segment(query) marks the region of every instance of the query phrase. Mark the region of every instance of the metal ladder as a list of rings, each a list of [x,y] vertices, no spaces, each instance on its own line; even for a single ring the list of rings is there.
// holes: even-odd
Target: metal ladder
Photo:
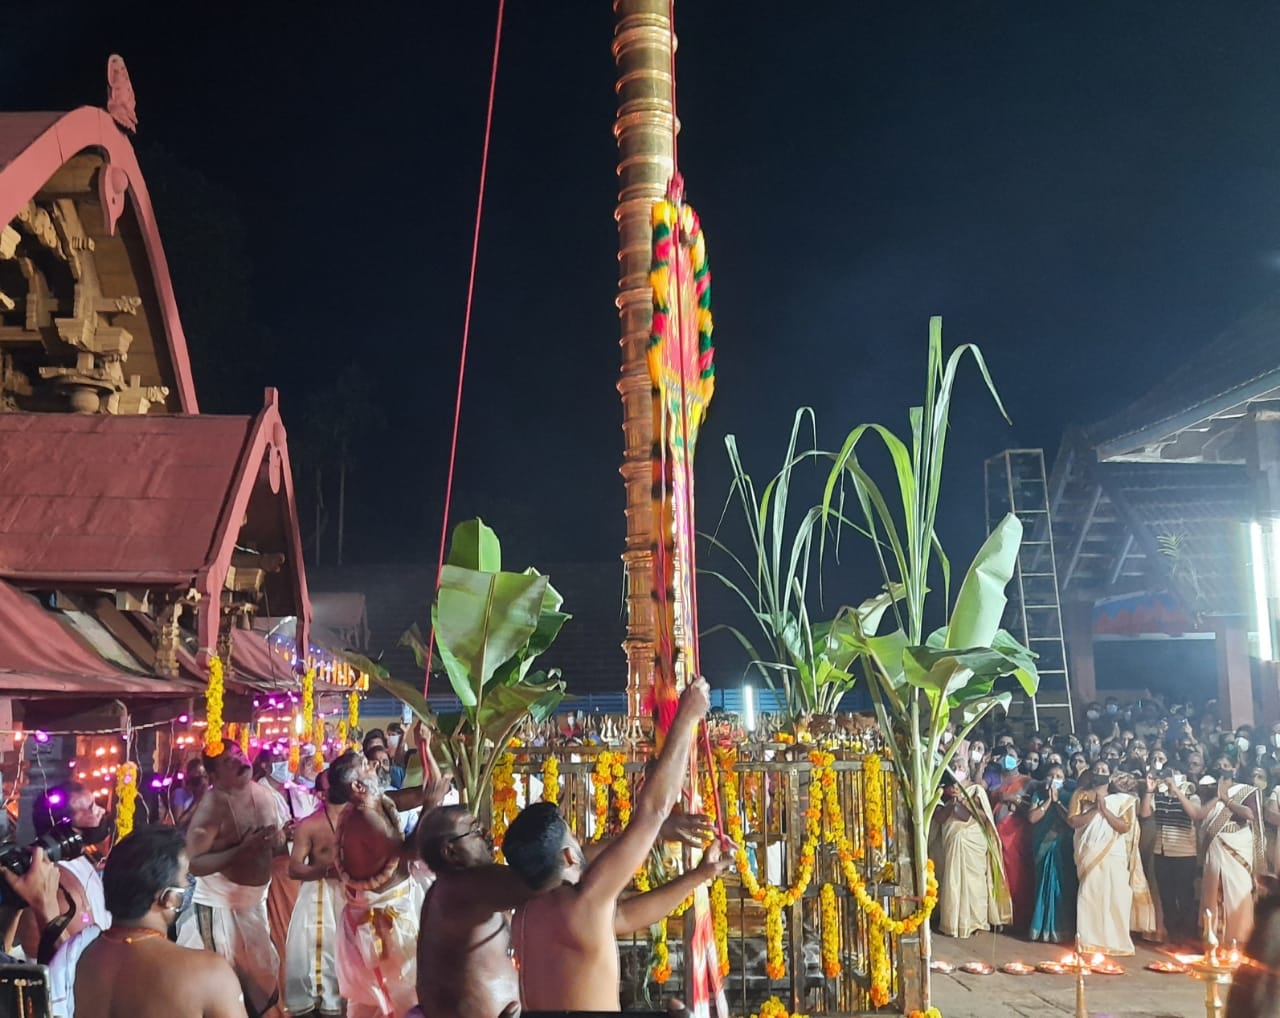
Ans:
[[[1003,626],[1036,654],[1040,683],[1036,696],[1025,697],[1018,686],[1009,713],[1010,720],[1027,720],[1027,715],[1036,730],[1041,728],[1041,713],[1052,714],[1059,722],[1059,731],[1074,731],[1074,723],[1046,474],[1042,449],[1009,449],[984,461],[986,521],[988,534],[1007,513],[1014,513],[1023,525],[1023,539],[1012,579]]]

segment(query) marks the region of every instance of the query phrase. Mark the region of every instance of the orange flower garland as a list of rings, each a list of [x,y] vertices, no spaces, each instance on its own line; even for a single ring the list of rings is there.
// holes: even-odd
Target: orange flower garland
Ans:
[[[598,755],[592,775],[595,828],[592,837],[592,841],[598,841],[605,835],[609,822],[611,792],[617,812],[618,828],[625,828],[630,821],[632,809],[630,790],[625,771],[625,754],[621,752],[612,752],[605,750]]]
[[[839,914],[833,885],[829,882],[823,884],[820,893],[821,927],[821,958],[824,977],[834,979],[840,976],[843,970],[840,958],[840,939]]]
[[[503,752],[499,758],[492,773],[492,830],[495,847],[501,847],[507,828],[519,811],[518,801],[514,778],[514,768],[515,756],[510,752]]]
[[[885,815],[884,794],[881,757],[872,752],[864,757],[862,775],[864,816],[868,844],[874,849],[884,849]]]
[[[942,1018],[942,1013],[937,1007],[931,1007],[926,1011],[917,1010],[913,1010],[908,1013],[907,1018]]]
[[[541,772],[542,786],[542,801],[558,805],[560,795],[559,778],[559,760],[554,754],[548,754],[544,759]]]
[[[762,1005],[759,1012],[752,1014],[751,1018],[809,1018],[808,1015],[797,1012],[790,1012],[777,996],[772,996]]]
[[[115,837],[117,842],[128,836],[134,828],[136,804],[138,793],[137,781],[139,770],[137,764],[130,761],[120,766],[117,771],[115,788],[116,808]]]
[[[727,899],[726,889],[722,878],[717,878],[712,882],[709,894],[715,942],[720,973],[722,978],[728,977],[729,972]]]
[[[216,654],[209,659],[209,673],[206,694],[206,718],[207,724],[204,737],[204,752],[206,756],[213,757],[219,756],[224,750],[223,729],[224,670],[222,661]]]

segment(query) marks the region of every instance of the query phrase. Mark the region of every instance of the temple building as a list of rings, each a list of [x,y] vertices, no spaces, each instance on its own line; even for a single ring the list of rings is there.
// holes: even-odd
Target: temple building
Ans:
[[[226,664],[226,721],[250,721],[256,697],[297,690],[299,668],[318,665],[324,689],[338,689],[356,680],[309,632],[312,612],[303,563],[285,426],[274,389],[253,417],[201,414],[183,328],[146,183],[126,131],[135,128],[132,91],[122,60],[111,58],[107,109],[85,107],[66,113],[0,113],[0,770],[10,799],[21,766],[50,780],[72,774],[107,796],[115,760],[136,759],[146,780],[160,782],[199,748],[199,713],[213,655]]]

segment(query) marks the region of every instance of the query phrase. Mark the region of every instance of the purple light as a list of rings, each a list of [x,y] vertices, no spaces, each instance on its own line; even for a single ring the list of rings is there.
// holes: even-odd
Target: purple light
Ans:
[[[62,804],[64,800],[63,795],[59,792],[53,792],[48,797],[48,805],[55,806]]]
[[[183,724],[188,724],[190,720],[189,714],[184,713],[179,715],[177,719],[178,723]]]
[[[50,737],[47,732],[40,730],[36,730],[33,737],[38,744],[46,744],[50,741]]]
[[[67,766],[69,770],[74,770],[77,765],[77,761],[73,760],[68,762]]]
[[[177,781],[185,780],[185,772],[180,771],[175,775]]]
[[[157,790],[163,787],[161,780],[158,778],[153,778],[150,784],[150,788]]]
[[[254,708],[260,708],[260,701],[257,697],[253,701]]]
[[[171,786],[173,782],[173,778],[166,777],[163,782],[163,786],[167,787]]]

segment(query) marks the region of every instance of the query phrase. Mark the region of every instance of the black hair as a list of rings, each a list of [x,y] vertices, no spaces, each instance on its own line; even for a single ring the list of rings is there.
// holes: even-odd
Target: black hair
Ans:
[[[420,823],[416,834],[419,851],[423,860],[432,871],[438,874],[452,868],[443,855],[444,848],[455,835],[453,819],[458,816],[469,812],[465,806],[457,805],[439,807],[425,814]]]
[[[562,871],[562,854],[567,826],[557,806],[553,803],[539,802],[526,807],[510,825],[503,840],[503,852],[509,864],[531,889],[542,889],[550,885]]]
[[[362,744],[366,751],[372,741],[381,741],[384,746],[386,745],[386,736],[383,730],[378,728],[373,728],[363,735]]]
[[[177,886],[180,858],[186,847],[182,832],[168,825],[154,825],[139,828],[116,844],[108,856],[102,876],[106,907],[117,924],[138,919],[147,913],[162,891]]]
[[[327,769],[329,780],[328,802],[341,805],[351,801],[352,786],[359,780],[360,756],[353,750],[348,750],[331,763]]]
[[[69,820],[71,816],[70,800],[73,796],[85,794],[87,790],[83,784],[77,781],[69,781],[63,784],[49,788],[34,801],[32,811],[32,821],[36,836],[41,837],[63,820]]]

